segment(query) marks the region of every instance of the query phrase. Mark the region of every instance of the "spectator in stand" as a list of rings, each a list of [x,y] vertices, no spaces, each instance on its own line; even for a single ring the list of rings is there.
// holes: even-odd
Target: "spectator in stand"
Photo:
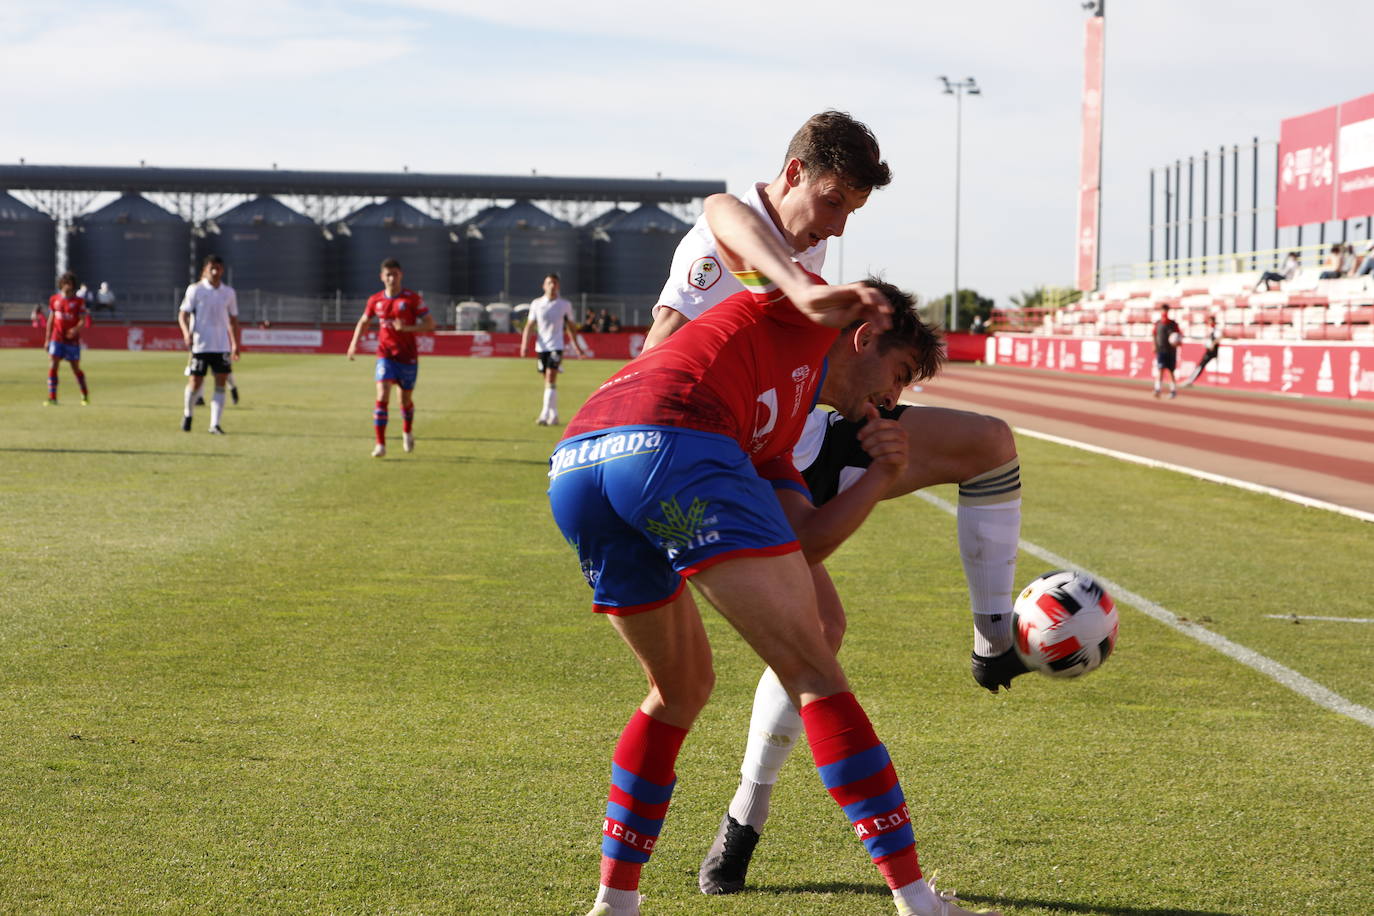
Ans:
[[[1160,318],[1153,326],[1153,340],[1155,351],[1155,362],[1153,396],[1158,399],[1161,394],[1161,384],[1163,376],[1167,373],[1170,386],[1169,398],[1175,398],[1177,394],[1177,385],[1174,372],[1177,358],[1177,349],[1182,340],[1179,325],[1169,317],[1169,305],[1160,305]]]
[[[1257,282],[1255,288],[1256,292],[1267,290],[1271,288],[1271,284],[1293,279],[1300,266],[1300,254],[1296,251],[1291,251],[1285,259],[1281,272],[1267,271],[1263,273]]]
[[[1352,276],[1363,276],[1374,273],[1374,240],[1367,242],[1355,272]]]
[[[604,331],[607,333],[618,333],[621,329],[621,325],[619,319],[614,315],[606,311],[605,313],[605,324]]]
[[[35,306],[31,314],[31,326],[35,328],[42,329],[46,329],[46,319],[41,306]]]
[[[1189,378],[1185,383],[1185,387],[1192,387],[1199,378],[1207,365],[1217,357],[1220,344],[1223,338],[1222,330],[1218,323],[1215,315],[1209,315],[1207,319],[1208,335],[1208,344],[1206,350]]]
[[[103,310],[114,311],[116,298],[107,281],[102,281],[95,295],[95,307]]]
[[[1336,279],[1343,276],[1345,263],[1344,254],[1344,246],[1336,242],[1331,248],[1322,265],[1322,271],[1319,275],[1320,280]]]

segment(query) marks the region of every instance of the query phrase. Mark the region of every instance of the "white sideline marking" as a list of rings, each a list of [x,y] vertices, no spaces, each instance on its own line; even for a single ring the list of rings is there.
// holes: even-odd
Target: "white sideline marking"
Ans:
[[[1330,511],[1368,522],[1374,522],[1374,513],[1311,498],[1287,491],[1125,452],[1119,451],[1015,426],[1016,433],[1155,468],[1170,470],[1208,481],[1276,497],[1309,507]]]
[[[1316,621],[1362,623],[1374,623],[1374,618],[1353,618],[1326,616],[1282,614],[1263,615],[1270,619],[1279,619],[1293,621]]]
[[[1374,710],[1348,700],[1316,682],[1273,660],[1192,622],[1184,620],[1163,607],[1090,570],[1083,570],[1107,588],[1118,601],[1124,601],[1156,620],[1267,676],[1318,705],[1374,728]],[[1083,569],[1068,560],[1021,538],[1019,548],[1056,568],[1069,569]],[[946,500],[923,491],[917,491],[917,496],[957,518],[957,508]]]

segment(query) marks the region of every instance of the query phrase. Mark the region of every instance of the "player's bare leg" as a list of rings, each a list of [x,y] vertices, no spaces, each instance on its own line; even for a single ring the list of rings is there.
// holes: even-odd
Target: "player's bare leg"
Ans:
[[[806,736],[824,784],[845,811],[894,895],[899,912],[924,916],[957,916],[967,913],[949,898],[941,898],[921,876],[908,809],[887,753],[849,689],[832,643],[822,628],[812,572],[799,552],[776,558],[742,558],[705,569],[693,579],[701,591],[768,664],[794,704],[800,709]],[[841,628],[831,627],[832,639],[843,633]],[[837,602],[832,611],[843,613]]]
[[[227,385],[227,374],[217,373],[214,376],[215,387],[210,406],[211,413],[209,431],[213,434],[223,435],[224,431],[220,425],[225,404]]]
[[[389,418],[389,411],[390,393],[392,385],[390,381],[383,380],[376,383],[376,398],[373,417],[375,440],[375,444],[371,454],[375,458],[385,457],[386,451],[386,430]]]
[[[981,686],[995,692],[1025,670],[1013,651],[1010,624],[1021,519],[1021,494],[1019,460],[1011,428],[998,418],[966,411],[933,407],[918,407],[903,412],[898,420],[908,432],[910,450],[907,468],[888,491],[887,499],[934,485],[954,483],[959,485],[957,515],[958,543],[968,585],[975,632],[972,662],[973,677]]]
[[[189,375],[184,395],[184,410],[182,424],[182,430],[187,432],[191,431],[193,411],[197,399],[200,394],[204,380],[204,375]]]
[[[400,388],[400,397],[403,414],[403,450],[408,453],[413,452],[415,447],[415,438],[413,434],[414,407],[413,398],[413,389]]]
[[[557,410],[557,389],[556,389],[558,370],[551,367],[543,372],[545,385],[543,393],[543,400],[541,412],[537,421],[538,425],[557,425],[559,421]]]

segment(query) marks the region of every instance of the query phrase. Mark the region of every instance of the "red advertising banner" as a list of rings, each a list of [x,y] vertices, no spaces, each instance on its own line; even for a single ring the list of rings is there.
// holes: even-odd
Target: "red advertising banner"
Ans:
[[[1333,220],[1334,208],[1336,167],[1335,158],[1339,107],[1333,107],[1281,121],[1276,221],[1279,227],[1296,226]]]
[[[1076,288],[1085,292],[1096,289],[1099,239],[1102,121],[1105,32],[1105,16],[1095,15],[1087,18],[1085,30],[1085,59],[1082,107],[1082,131],[1079,204],[1078,202]]]
[[[1336,157],[1337,169],[1335,215],[1336,219],[1350,219],[1374,215],[1374,93],[1345,103],[1340,106]]]
[[[1374,343],[1360,344],[1284,341],[1248,341],[1224,342],[1216,359],[1206,367],[1198,383],[1237,390],[1319,397],[1374,400]],[[1002,365],[1147,380],[1153,376],[1153,349],[1150,339],[1093,338],[998,334],[987,348],[988,362]],[[1187,378],[1205,351],[1202,343],[1184,343],[1179,350],[1177,377]]]
[[[256,352],[344,354],[352,337],[352,329],[327,329],[243,328],[242,333],[243,350],[246,356]],[[184,353],[186,348],[180,329],[175,326],[122,326],[97,324],[83,331],[82,342],[87,349],[115,349],[135,351],[172,351]],[[515,357],[519,355],[520,333],[440,332],[418,337],[418,350],[423,355],[487,357]],[[590,358],[627,360],[639,353],[645,340],[642,332],[599,333],[578,333],[578,340]],[[42,347],[44,329],[21,325],[0,326],[0,348]],[[376,332],[368,331],[359,343],[360,358],[369,358],[376,350]],[[564,356],[576,358],[576,350],[569,350]]]

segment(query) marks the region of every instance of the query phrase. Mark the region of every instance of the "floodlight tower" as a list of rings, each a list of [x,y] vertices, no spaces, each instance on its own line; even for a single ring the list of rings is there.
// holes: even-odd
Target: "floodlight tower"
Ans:
[[[950,303],[947,330],[952,331],[957,330],[959,284],[958,280],[959,268],[961,151],[961,115],[963,94],[980,95],[981,91],[973,77],[952,81],[943,75],[937,78],[944,84],[943,93],[954,95],[956,99],[956,137],[955,182],[954,251],[954,288]]]

